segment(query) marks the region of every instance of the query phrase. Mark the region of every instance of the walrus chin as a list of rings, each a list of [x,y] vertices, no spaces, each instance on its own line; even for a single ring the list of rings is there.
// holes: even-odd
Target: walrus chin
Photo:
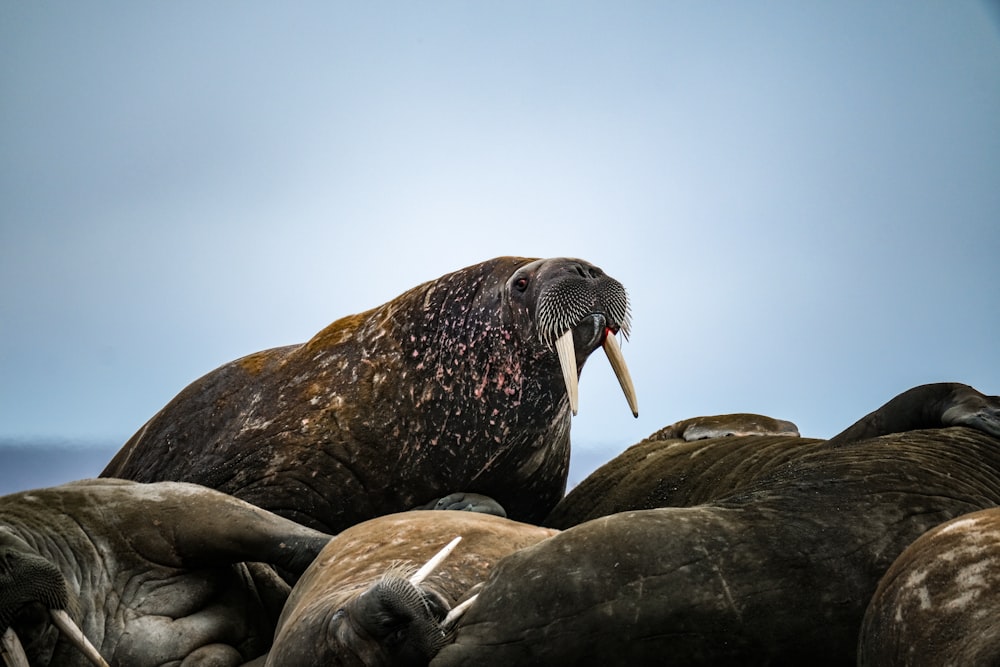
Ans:
[[[579,396],[578,383],[579,377],[576,356],[576,338],[582,335],[590,335],[592,343],[599,340],[625,395],[633,415],[638,418],[637,398],[630,374],[616,337],[617,329],[607,325],[604,315],[594,314],[586,318],[574,328],[566,330],[554,343],[558,356],[573,416],[578,413]],[[621,330],[627,338],[627,318]],[[586,349],[593,349],[594,345],[585,345]]]

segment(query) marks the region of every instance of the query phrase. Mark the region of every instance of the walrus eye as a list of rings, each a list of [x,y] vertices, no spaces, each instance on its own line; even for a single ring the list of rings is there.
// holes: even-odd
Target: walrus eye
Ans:
[[[523,292],[525,291],[528,285],[528,279],[524,277],[520,277],[515,281],[514,286],[518,291]]]

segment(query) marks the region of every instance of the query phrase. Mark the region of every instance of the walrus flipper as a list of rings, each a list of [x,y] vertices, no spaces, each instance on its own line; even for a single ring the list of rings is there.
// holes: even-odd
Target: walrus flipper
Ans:
[[[985,395],[972,387],[961,383],[933,383],[915,387],[900,394],[829,440],[827,445],[840,445],[904,431],[962,426],[974,428],[994,437],[1000,437],[1000,396]]]
[[[413,509],[428,510],[447,510],[470,511],[507,518],[507,514],[503,507],[492,498],[484,495],[473,493],[456,492],[427,503]]]

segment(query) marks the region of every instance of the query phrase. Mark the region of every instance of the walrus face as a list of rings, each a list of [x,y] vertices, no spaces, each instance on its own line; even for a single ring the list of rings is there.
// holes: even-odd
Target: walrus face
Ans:
[[[452,610],[442,596],[424,585],[427,578],[453,550],[461,538],[452,541],[411,577],[405,578],[397,572],[388,572],[361,594],[353,598],[330,616],[326,631],[328,650],[322,656],[324,664],[373,667],[380,665],[402,667],[427,665],[446,642],[451,628],[471,601]]]
[[[634,387],[615,335],[620,332],[627,339],[630,327],[631,313],[627,293],[621,283],[607,275],[600,269],[582,260],[567,258],[535,260],[515,271],[507,282],[506,291],[512,303],[524,307],[529,314],[538,340],[542,345],[557,352],[573,415],[578,412],[578,386],[579,372],[588,356],[599,346],[603,347],[625,394],[634,415],[638,414]]]
[[[0,646],[0,653],[12,660],[11,664],[29,664],[19,633],[30,639],[29,645],[37,652],[50,653],[53,637],[45,631],[47,620],[52,622],[86,658],[99,667],[107,667],[107,664],[65,610],[71,603],[65,579],[56,565],[34,552],[26,542],[4,527],[0,526]]]
[[[333,657],[338,665],[426,665],[444,644],[446,635],[440,626],[448,611],[447,605],[436,593],[414,585],[405,578],[389,574],[385,576],[370,588],[334,613],[330,619],[327,634],[335,651]]]

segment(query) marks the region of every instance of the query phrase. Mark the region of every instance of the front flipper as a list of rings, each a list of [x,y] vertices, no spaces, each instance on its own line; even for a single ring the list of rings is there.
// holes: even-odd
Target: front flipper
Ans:
[[[457,492],[429,502],[413,509],[426,510],[450,510],[469,511],[492,515],[506,518],[507,514],[503,507],[496,501],[488,496],[472,493]]]

